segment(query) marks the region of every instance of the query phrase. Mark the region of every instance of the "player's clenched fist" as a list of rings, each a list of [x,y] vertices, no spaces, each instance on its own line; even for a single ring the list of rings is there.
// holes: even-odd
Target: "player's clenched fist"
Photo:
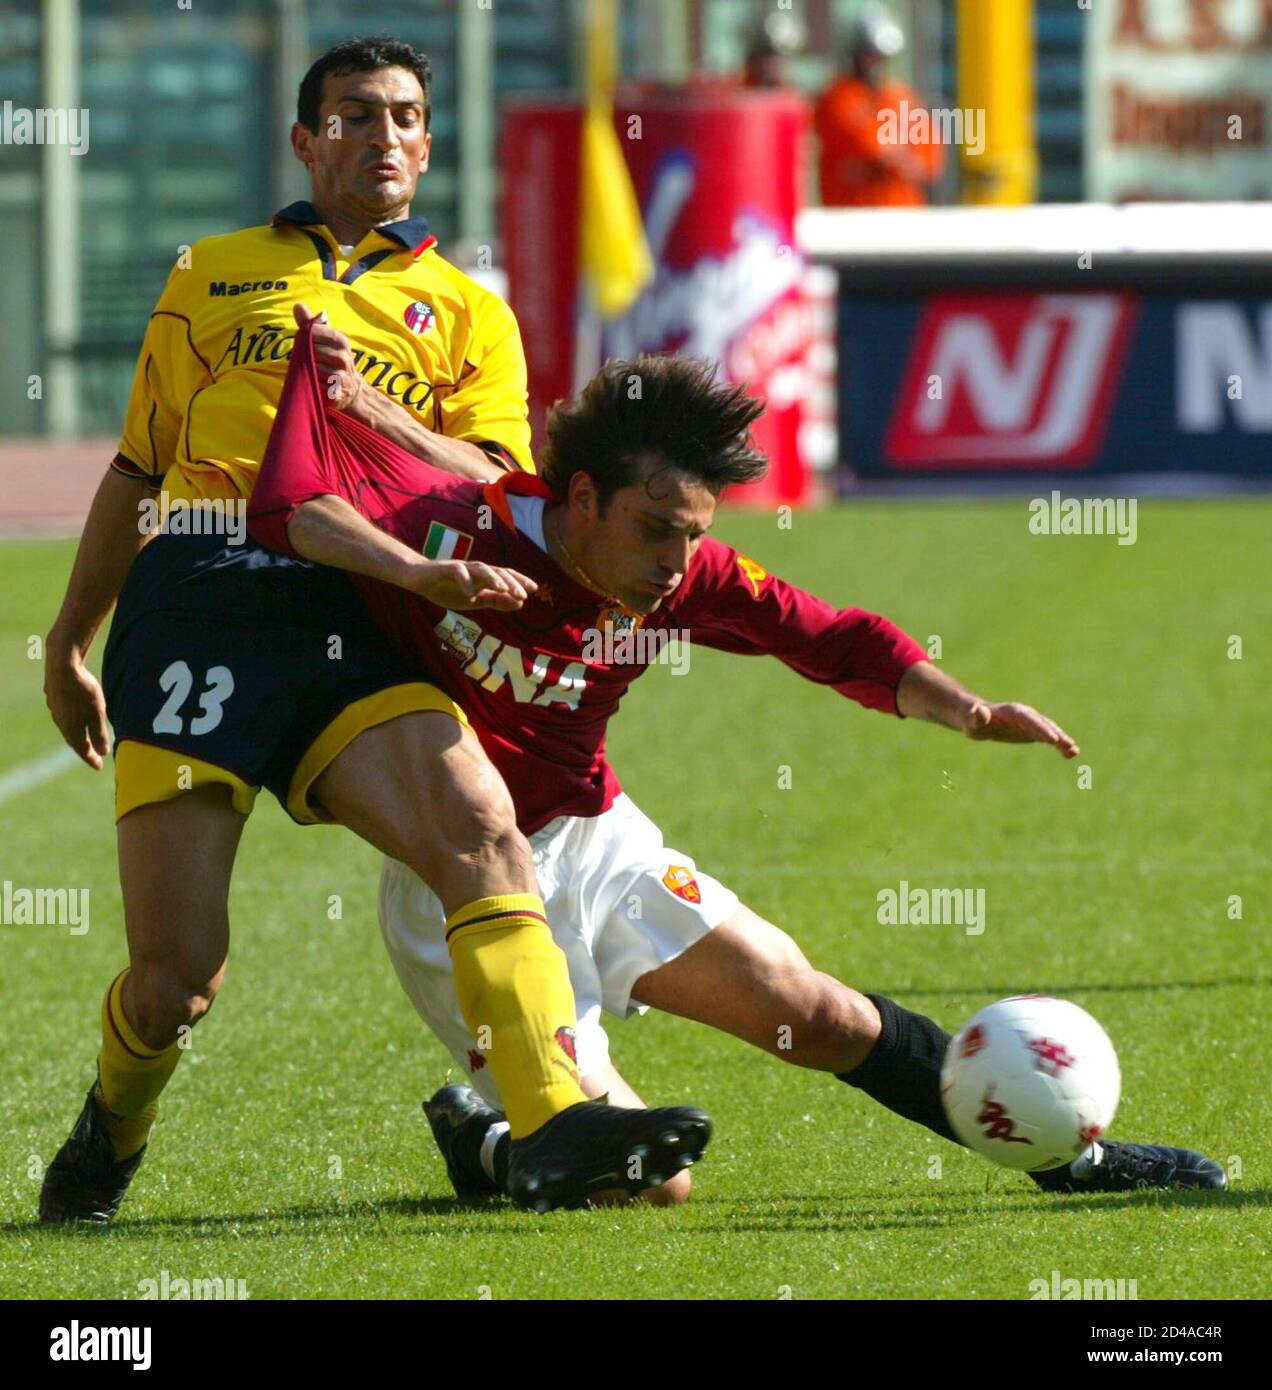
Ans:
[[[447,560],[421,562],[421,568],[409,588],[437,605],[451,609],[491,608],[507,610],[517,610],[537,588],[536,582],[518,571],[477,562]]]
[[[348,338],[327,323],[324,315],[315,315],[301,302],[294,305],[294,316],[299,328],[316,318],[312,337],[315,361],[323,394],[334,408],[355,414],[362,395],[366,388],[364,380],[357,370]]]

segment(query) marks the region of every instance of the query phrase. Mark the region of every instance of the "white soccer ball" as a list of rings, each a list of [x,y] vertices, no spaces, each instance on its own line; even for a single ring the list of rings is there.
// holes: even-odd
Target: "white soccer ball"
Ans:
[[[950,1042],[941,1070],[942,1101],[953,1130],[970,1148],[1006,1168],[1039,1171],[1069,1162],[1109,1129],[1120,1095],[1120,1068],[1110,1039],[1095,1018],[1071,1002],[1046,996],[1026,995],[1001,1000],[977,1012]]]

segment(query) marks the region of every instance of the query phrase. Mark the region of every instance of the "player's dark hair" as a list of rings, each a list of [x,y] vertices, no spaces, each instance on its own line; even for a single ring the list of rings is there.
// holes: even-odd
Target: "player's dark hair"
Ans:
[[[341,75],[374,71],[387,67],[402,67],[414,73],[421,84],[424,98],[424,127],[428,130],[431,117],[430,85],[432,73],[430,60],[407,42],[387,36],[353,38],[327,50],[312,64],[300,84],[297,108],[297,121],[314,134],[318,133],[324,81],[327,74]]]
[[[558,496],[566,497],[574,473],[587,472],[596,487],[602,515],[615,491],[644,480],[648,489],[663,468],[680,469],[718,495],[727,485],[754,482],[766,472],[767,458],[755,449],[749,428],[764,410],[764,403],[748,395],[745,385],[717,382],[712,364],[686,357],[643,355],[633,360],[611,360],[589,381],[575,401],[557,403],[548,414],[546,447],[541,460],[542,476]]]

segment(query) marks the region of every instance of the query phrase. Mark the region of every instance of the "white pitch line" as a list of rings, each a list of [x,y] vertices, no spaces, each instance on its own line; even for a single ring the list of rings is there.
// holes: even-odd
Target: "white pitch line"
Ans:
[[[54,778],[79,761],[76,755],[69,747],[64,746],[54,751],[21,764],[0,775],[0,803],[18,796]]]

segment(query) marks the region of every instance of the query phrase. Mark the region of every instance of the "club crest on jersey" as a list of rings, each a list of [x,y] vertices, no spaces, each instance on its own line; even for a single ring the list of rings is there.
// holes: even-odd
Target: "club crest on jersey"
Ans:
[[[609,629],[616,635],[634,631],[642,625],[642,617],[621,606],[613,606],[602,611],[600,625],[602,630]]]
[[[417,335],[422,335],[432,329],[436,321],[436,313],[430,305],[422,301],[414,301],[405,309],[403,317],[406,325],[410,331]]]
[[[469,534],[448,527],[437,521],[432,521],[430,525],[422,547],[422,552],[426,558],[437,560],[453,559],[458,560],[466,559],[474,546],[474,538]]]
[[[466,665],[474,660],[482,633],[481,628],[474,622],[448,611],[446,618],[436,625],[435,630],[449,652],[462,665]]]
[[[738,555],[737,560],[737,565],[751,585],[754,597],[758,599],[761,586],[768,576],[767,571],[746,556]]]
[[[679,865],[671,865],[663,876],[662,881],[665,887],[675,896],[696,905],[702,903],[701,892],[695,878],[687,867]]]

